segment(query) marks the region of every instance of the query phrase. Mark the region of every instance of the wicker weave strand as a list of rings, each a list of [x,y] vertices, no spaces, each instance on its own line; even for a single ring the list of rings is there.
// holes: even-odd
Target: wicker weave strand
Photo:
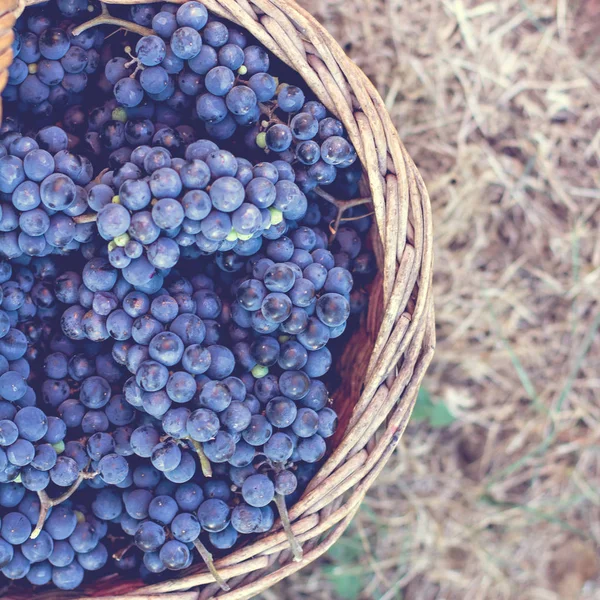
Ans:
[[[233,590],[221,593],[212,576],[199,564],[185,577],[146,587],[140,582],[123,582],[115,574],[73,593],[51,591],[35,595],[40,600],[92,599],[115,600],[203,600],[216,596],[224,600],[249,599],[322,556],[340,537],[359,508],[363,498],[397,446],[409,420],[419,387],[434,352],[435,338],[432,287],[432,224],[429,198],[420,174],[403,146],[381,98],[369,79],[345,54],[328,32],[308,13],[291,0],[202,0],[210,11],[245,28],[270,51],[297,72],[326,107],[344,123],[364,169],[362,194],[372,198],[376,224],[375,248],[380,271],[372,289],[368,315],[339,362],[345,380],[335,396],[336,408],[340,411],[343,434],[336,438],[335,448],[298,503],[289,510],[294,534],[305,550],[301,562],[293,562],[284,531],[277,529],[215,562],[217,569]],[[0,90],[6,85],[11,57],[12,25],[24,7],[40,0],[2,0],[0,11]],[[30,595],[10,591],[5,600],[23,600]],[[137,4],[138,0],[106,0],[106,4]]]

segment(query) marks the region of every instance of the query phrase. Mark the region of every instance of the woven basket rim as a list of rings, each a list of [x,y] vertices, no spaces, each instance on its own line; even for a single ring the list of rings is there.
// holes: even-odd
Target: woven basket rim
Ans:
[[[276,530],[216,562],[217,569],[233,588],[231,592],[220,593],[211,574],[203,570],[195,574],[131,590],[114,576],[108,595],[100,597],[88,586],[83,592],[105,600],[204,600],[216,595],[227,600],[247,600],[320,557],[339,539],[358,509],[369,488],[397,446],[409,420],[419,387],[435,350],[435,334],[432,283],[433,258],[431,205],[423,180],[398,135],[378,91],[362,71],[347,56],[327,30],[293,0],[199,0],[213,13],[246,29],[271,52],[299,74],[323,104],[342,121],[358,153],[374,208],[381,274],[374,289],[378,302],[370,302],[368,319],[364,326],[374,333],[372,355],[362,357],[367,366],[362,388],[355,391],[356,401],[344,435],[296,505],[289,510],[294,534],[304,545],[305,555],[299,563],[292,560],[283,530]],[[0,9],[0,90],[6,85],[11,56],[11,26],[23,9],[42,0],[4,0]],[[54,591],[35,594],[42,600],[91,598],[87,596]],[[139,0],[104,0],[104,4],[142,4]],[[13,599],[24,599],[27,594],[18,594]]]

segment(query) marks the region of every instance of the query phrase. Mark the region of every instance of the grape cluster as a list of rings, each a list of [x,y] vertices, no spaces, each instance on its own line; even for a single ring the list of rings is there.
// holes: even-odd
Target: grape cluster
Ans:
[[[0,578],[72,590],[83,584],[86,572],[133,574],[153,583],[202,560],[222,588],[227,588],[212,558],[270,531],[279,519],[296,558],[302,553],[289,524],[288,508],[298,500],[326,456],[339,421],[329,392],[337,383],[333,362],[368,304],[365,290],[377,268],[367,242],[371,221],[355,151],[341,123],[297,83],[298,79],[246,33],[212,16],[200,2],[112,7],[111,25],[103,24],[107,10],[85,0],[51,0],[41,7],[27,8],[17,23],[0,137]]]
[[[244,33],[219,21],[211,20],[206,9],[200,2],[190,1],[178,8],[165,3],[158,12],[153,6],[143,12],[143,23],[150,20],[156,34],[142,37],[137,43],[131,60],[119,56],[106,64],[105,76],[114,87],[114,97],[123,108],[134,110],[145,102],[152,101],[164,102],[172,112],[162,116],[178,123],[177,112],[192,109],[204,125],[207,136],[223,141],[231,138],[242,128],[244,142],[247,147],[273,153],[289,163],[295,161],[302,166],[300,171],[305,191],[334,183],[339,169],[344,169],[356,162],[356,152],[346,138],[342,122],[328,115],[325,106],[313,99],[307,102],[303,90],[298,86],[282,83],[270,73],[270,56],[260,45],[249,45]]]
[[[290,221],[301,219],[306,213],[307,199],[290,177],[290,170],[276,164],[264,162],[253,167],[249,161],[237,157],[208,140],[198,140],[185,147],[185,158],[175,158],[166,147],[142,145],[134,149],[129,160],[116,170],[106,172],[99,182],[88,187],[89,206],[97,212],[96,222],[98,235],[108,242],[108,260],[113,267],[122,271],[126,281],[137,287],[158,287],[156,275],[175,266],[179,260],[182,248],[197,247],[204,255],[231,250],[242,256],[252,255],[260,249],[263,238],[274,239],[282,235]],[[175,136],[174,130],[164,129],[159,133],[171,132]]]
[[[0,147],[0,191],[7,202],[1,203],[0,230],[0,240],[3,255],[12,260],[22,255],[31,256],[44,256],[54,252],[66,252],[78,249],[80,242],[87,241],[91,228],[83,224],[79,226],[73,218],[88,210],[88,196],[85,186],[92,180],[93,166],[88,158],[69,151],[69,141],[67,133],[57,126],[49,126],[39,131],[35,138],[12,131],[3,135]]]
[[[32,533],[39,519],[41,505],[37,496],[14,483],[0,484],[0,507],[5,511],[0,519],[0,571],[6,578],[15,580],[25,578],[33,585],[40,586],[50,583],[63,590],[75,590],[82,582],[86,571],[99,571],[108,562],[108,551],[104,541],[109,529],[107,523],[96,517],[92,511],[84,506],[73,506],[71,502],[66,502],[55,508],[45,522],[42,530],[33,538]]]
[[[49,17],[48,12],[36,13],[20,18],[14,31],[15,40],[13,44],[13,61],[9,69],[8,84],[1,95],[5,103],[15,104],[16,110],[30,112],[40,118],[48,118],[62,114],[65,109],[81,103],[82,94],[88,84],[88,78],[95,73],[100,65],[100,50],[104,40],[104,34],[100,29],[90,30],[76,37],[72,32],[76,24],[73,20],[64,21],[63,16],[74,17],[79,13],[87,10],[87,1],[82,9],[81,2],[63,1],[57,3],[62,14]]]

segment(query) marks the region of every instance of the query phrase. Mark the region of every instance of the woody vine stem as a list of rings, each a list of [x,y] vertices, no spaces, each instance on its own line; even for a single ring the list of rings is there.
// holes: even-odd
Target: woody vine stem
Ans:
[[[68,499],[79,487],[85,479],[92,479],[98,474],[94,472],[85,473],[81,472],[76,480],[63,494],[56,498],[50,498],[44,490],[39,491],[37,492],[40,503],[40,512],[36,526],[31,535],[31,539],[36,539],[42,530],[44,524],[49,511],[52,508],[59,505]]]
[[[73,35],[76,36],[93,27],[101,25],[113,25],[143,36],[152,35],[154,34],[153,30],[120,18],[113,17],[109,12],[107,6],[103,3],[101,3],[101,14],[98,16],[80,25],[73,30]]]

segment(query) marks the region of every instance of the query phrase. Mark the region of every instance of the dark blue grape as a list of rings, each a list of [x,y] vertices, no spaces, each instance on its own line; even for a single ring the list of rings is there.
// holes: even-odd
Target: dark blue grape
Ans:
[[[242,432],[243,439],[249,444],[253,446],[260,446],[265,444],[272,434],[272,426],[263,415],[252,415],[250,424],[247,429]]]
[[[247,69],[247,75],[251,77],[253,75],[257,73],[266,73],[269,69],[269,63],[270,63],[268,54],[263,47],[254,45],[244,48],[244,53],[245,57],[244,64]]]
[[[218,21],[212,21],[207,24],[203,32],[203,36],[206,43],[215,48],[223,47],[229,41],[229,30],[224,24]]]
[[[229,524],[225,529],[219,532],[213,532],[209,533],[209,539],[211,543],[215,548],[220,549],[228,549],[234,546],[238,538],[238,534],[236,530]]]
[[[152,19],[152,29],[160,36],[167,39],[170,38],[178,26],[177,20],[172,13],[165,11],[159,11]]]
[[[144,552],[152,552],[158,550],[164,543],[166,538],[164,529],[159,524],[152,521],[146,521],[141,523],[134,536],[135,545]]]
[[[220,426],[219,420],[217,416],[212,410],[201,408],[192,413],[188,419],[187,424],[187,432],[193,440],[200,442],[206,442],[214,437],[218,431]]]
[[[178,540],[170,540],[163,545],[159,552],[159,557],[162,562],[168,569],[175,570],[179,570],[187,567],[190,559],[190,552],[187,546]]]
[[[188,60],[196,56],[200,52],[202,45],[202,39],[197,31],[188,26],[184,26],[177,29],[172,35],[170,39],[170,46],[175,55],[184,60]]]
[[[277,86],[277,83],[274,77],[265,72],[259,72],[251,76],[248,82],[249,87],[253,90],[259,102],[266,102],[272,99],[275,94]]]
[[[293,472],[288,470],[284,470],[275,474],[275,482],[274,480],[276,494],[277,493],[284,495],[289,495],[293,493],[296,489],[298,485],[297,479]]]
[[[270,503],[274,497],[274,486],[270,479],[265,475],[259,474],[251,475],[244,481],[242,488],[242,495],[244,499],[250,506],[258,508],[263,507]]]
[[[115,97],[120,104],[128,108],[134,107],[140,104],[143,98],[145,86],[141,85],[139,81],[128,76],[117,81],[114,88],[114,93]]]
[[[201,526],[205,531],[212,532],[216,532],[223,531],[229,523],[230,514],[230,510],[226,503],[222,500],[217,498],[209,498],[200,505],[197,512],[197,516]]]
[[[311,437],[300,440],[298,447],[298,452],[300,459],[308,463],[314,463],[319,461],[325,454],[326,450],[326,446],[325,442],[321,436],[316,434]]]
[[[151,35],[142,37],[136,44],[136,49],[137,57],[144,66],[155,66],[161,63],[166,54],[166,47],[164,41],[157,36]]]

